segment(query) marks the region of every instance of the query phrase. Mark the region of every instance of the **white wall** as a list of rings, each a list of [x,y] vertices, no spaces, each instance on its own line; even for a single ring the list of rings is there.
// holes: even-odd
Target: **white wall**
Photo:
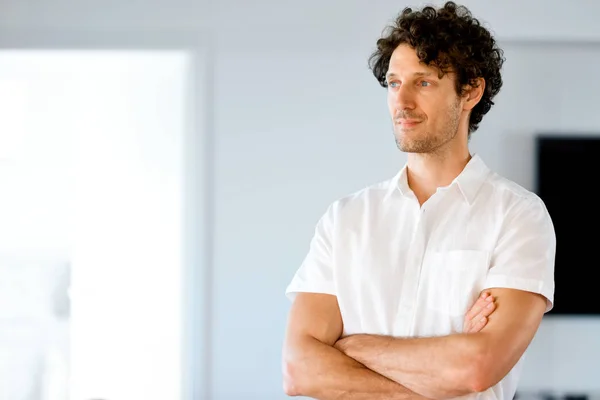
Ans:
[[[561,44],[525,44],[512,41],[504,44],[505,53],[507,60],[504,72],[505,85],[497,98],[497,103],[473,136],[472,148],[480,154],[492,168],[529,189],[534,190],[534,138],[537,133],[600,134],[600,114],[595,110],[600,102],[600,81],[594,79],[600,60],[600,43],[583,45]],[[536,340],[530,348],[523,378],[520,385],[522,389],[552,389],[558,391],[590,391],[600,394],[600,318],[553,316],[544,320]]]
[[[366,68],[366,60],[381,29],[407,2],[384,1],[353,3],[338,1],[225,1],[155,0],[150,2],[39,0],[35,3],[4,0],[0,7],[0,34],[31,29],[44,32],[93,31],[178,31],[194,36],[209,35],[214,44],[214,145],[213,282],[211,379],[213,399],[283,399],[280,381],[280,349],[288,304],[282,292],[306,252],[314,224],[330,201],[362,186],[391,176],[404,161],[404,156],[395,152],[382,92]],[[588,129],[600,129],[600,121],[592,108],[597,102],[596,92],[577,87],[581,77],[556,76],[567,96],[556,96],[536,68],[531,78],[518,72],[517,66],[534,67],[539,55],[551,60],[568,60],[569,55],[598,59],[600,50],[583,43],[600,41],[600,26],[594,17],[600,14],[600,3],[578,0],[569,2],[540,0],[491,2],[467,1],[475,14],[488,23],[508,47],[506,85],[496,105],[473,140],[473,145],[495,169],[527,187],[531,185],[531,134],[537,128],[570,127],[566,120],[572,113],[584,117],[576,122]],[[527,388],[567,386],[569,378],[576,388],[600,390],[600,383],[594,379],[600,350],[593,338],[600,336],[599,321],[552,321],[545,322],[531,350],[523,383]],[[535,46],[536,40],[571,43],[566,56],[561,53],[567,49]],[[522,156],[516,164],[511,156],[516,150]],[[595,75],[588,71],[584,78],[592,83]],[[570,107],[569,99],[577,99],[579,106]],[[586,349],[570,347],[585,341]],[[560,64],[561,72],[572,64]],[[520,47],[519,42],[528,42],[530,47]]]

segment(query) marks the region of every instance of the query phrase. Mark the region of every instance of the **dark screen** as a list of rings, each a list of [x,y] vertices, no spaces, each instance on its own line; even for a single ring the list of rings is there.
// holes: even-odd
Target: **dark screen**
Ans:
[[[545,203],[553,222],[557,240],[555,271],[555,297],[554,308],[548,315],[600,315],[600,297],[596,292],[598,285],[594,278],[600,269],[597,255],[600,248],[600,203],[596,199],[600,158],[600,137],[546,136],[537,137],[537,173],[536,192]]]

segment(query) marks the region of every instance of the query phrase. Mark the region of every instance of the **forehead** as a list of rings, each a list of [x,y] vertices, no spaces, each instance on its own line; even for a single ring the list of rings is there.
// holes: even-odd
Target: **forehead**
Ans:
[[[415,49],[406,44],[400,44],[393,52],[390,59],[387,75],[390,76],[402,76],[406,75],[415,76],[427,76],[444,80],[448,79],[453,81],[453,74],[451,70],[443,74],[435,65],[427,65],[420,60]]]
[[[395,63],[414,63],[419,64],[420,62],[415,49],[411,47],[407,44],[400,44],[393,52],[391,56],[390,63],[394,62]]]
[[[419,59],[415,50],[407,44],[401,44],[392,53],[389,64],[389,72],[394,73],[432,72],[437,72],[437,69],[431,66],[428,66]]]

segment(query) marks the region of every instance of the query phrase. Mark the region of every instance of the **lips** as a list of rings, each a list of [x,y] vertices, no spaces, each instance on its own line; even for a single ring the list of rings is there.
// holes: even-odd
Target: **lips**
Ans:
[[[397,120],[397,123],[402,126],[407,127],[409,127],[414,126],[423,121],[416,120],[412,120],[400,119],[401,120]]]

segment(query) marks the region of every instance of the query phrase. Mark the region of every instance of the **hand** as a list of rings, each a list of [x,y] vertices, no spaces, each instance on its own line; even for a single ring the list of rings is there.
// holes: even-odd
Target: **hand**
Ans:
[[[482,330],[488,321],[488,317],[495,309],[495,305],[493,297],[490,293],[484,291],[465,316],[463,328],[463,333],[476,333]]]

